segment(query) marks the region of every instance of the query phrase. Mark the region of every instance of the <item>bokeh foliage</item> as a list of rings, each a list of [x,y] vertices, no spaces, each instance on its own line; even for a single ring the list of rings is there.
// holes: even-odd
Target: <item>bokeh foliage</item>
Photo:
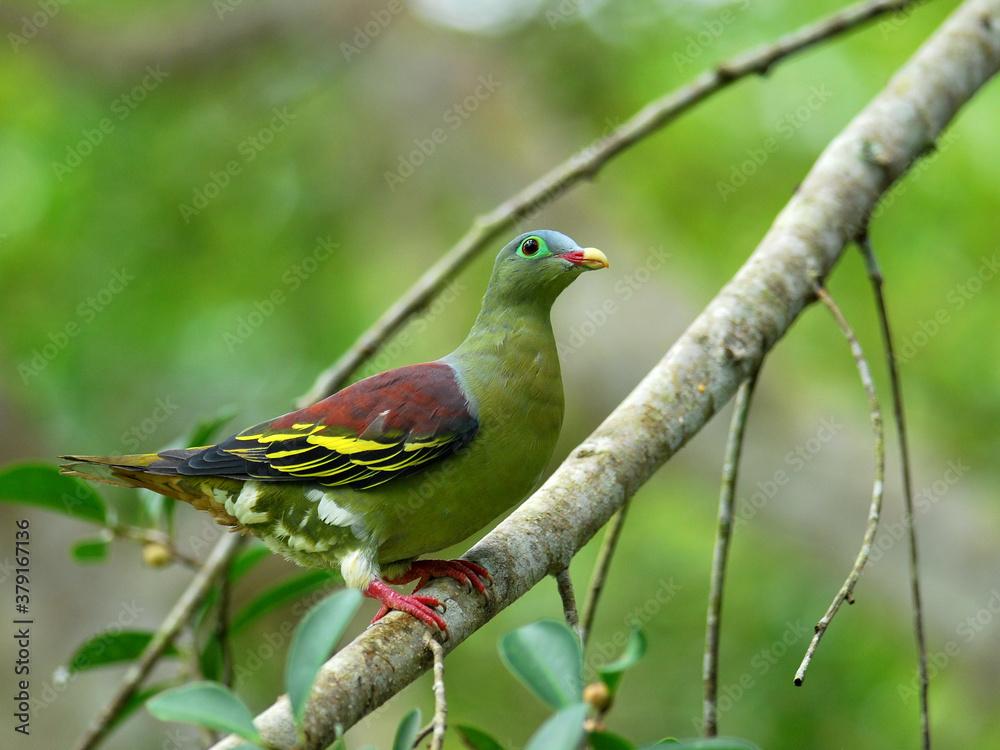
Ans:
[[[662,93],[725,57],[840,7],[835,3],[485,3],[506,8],[492,26],[462,32],[431,0],[396,7],[395,3],[113,2],[61,4],[38,25],[39,3],[6,3],[0,12],[6,46],[0,68],[0,461],[158,449],[225,405],[237,408],[236,428],[279,414],[480,214]],[[845,575],[861,538],[871,474],[867,413],[846,346],[824,312],[810,310],[767,361],[751,416],[732,569],[724,617],[721,728],[768,748],[904,747],[916,744],[916,701],[899,693],[914,675],[902,546],[892,538],[828,633],[803,689],[790,680],[812,627]],[[615,160],[595,181],[558,199],[533,221],[606,250],[612,270],[573,288],[555,311],[560,340],[577,342],[563,358],[569,412],[557,460],[604,417],[745,259],[820,151],[957,3],[938,1],[798,57],[763,78],[741,83]],[[914,437],[916,488],[930,487],[921,523],[930,651],[958,644],[932,686],[932,719],[943,746],[991,746],[1000,739],[995,709],[997,525],[1000,338],[996,337],[1000,89],[993,84],[963,111],[932,160],[905,180],[871,227],[900,344],[912,346],[901,368]],[[701,707],[701,646],[724,416],[642,490],[631,512],[588,654],[590,666],[617,657],[636,618],[648,635],[649,651],[624,684],[608,728],[641,741],[694,734]],[[80,567],[67,550],[92,528],[40,511],[3,507],[3,518],[32,518],[39,606],[38,691],[78,643],[121,620],[122,602],[139,601],[139,627],[154,629],[187,579],[185,571],[142,569],[135,545],[116,541],[106,565]],[[498,636],[534,619],[559,616],[554,584],[541,585],[447,659],[451,717],[489,729],[511,747],[524,743],[547,714],[503,669],[494,649]],[[488,253],[364,372],[440,356],[457,343],[475,316],[491,263]],[[71,680],[36,717],[38,746],[66,746],[109,696],[117,672]],[[256,665],[236,687],[257,710],[271,703],[283,658],[262,658],[262,644],[288,617],[277,613],[234,638],[237,663]],[[860,261],[850,251],[829,287],[853,320],[887,397],[870,297]],[[349,743],[389,746],[399,718],[416,705],[431,714],[430,682],[423,680],[349,735]],[[234,592],[238,605],[297,570],[270,559]],[[136,717],[108,742],[108,748],[158,745],[162,726]],[[178,510],[179,539],[201,555],[213,531],[206,519]],[[899,520],[898,480],[889,481],[886,527]],[[572,566],[579,589],[594,561],[592,546]],[[123,519],[136,517],[134,494],[112,493]],[[953,483],[945,479],[949,460],[967,468]],[[770,490],[779,469],[792,481]]]

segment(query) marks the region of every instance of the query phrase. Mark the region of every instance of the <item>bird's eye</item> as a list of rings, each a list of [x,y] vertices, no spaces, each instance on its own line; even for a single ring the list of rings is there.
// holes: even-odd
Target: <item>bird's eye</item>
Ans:
[[[538,252],[540,248],[538,240],[534,238],[528,238],[522,243],[521,250],[523,255],[529,257],[534,255]]]

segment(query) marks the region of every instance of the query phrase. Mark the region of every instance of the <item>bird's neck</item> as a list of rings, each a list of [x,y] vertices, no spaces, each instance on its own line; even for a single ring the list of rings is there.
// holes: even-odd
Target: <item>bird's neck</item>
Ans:
[[[514,300],[497,298],[489,290],[475,323],[463,343],[444,359],[462,372],[475,372],[479,378],[490,374],[494,380],[502,382],[519,374],[523,376],[533,373],[546,379],[553,378],[560,380],[558,357],[550,319],[551,301],[543,298]]]

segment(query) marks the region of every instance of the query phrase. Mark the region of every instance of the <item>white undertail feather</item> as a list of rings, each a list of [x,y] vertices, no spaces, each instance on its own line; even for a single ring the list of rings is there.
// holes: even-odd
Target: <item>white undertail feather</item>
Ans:
[[[348,527],[353,525],[358,519],[354,514],[340,507],[328,497],[319,502],[318,513],[320,519],[331,525],[342,527]]]
[[[289,536],[285,542],[290,549],[300,552],[313,553],[321,553],[329,551],[331,545],[329,541],[325,540],[314,540],[307,535],[303,534],[294,533]]]
[[[336,504],[334,499],[335,494],[313,488],[306,491],[306,495],[308,499],[318,504],[317,511],[319,519],[332,526],[349,527],[356,523],[359,519],[356,515]]]
[[[351,552],[344,557],[341,562],[341,572],[347,585],[352,588],[365,590],[373,580],[379,577],[380,571],[377,563],[373,560],[369,551],[359,549]]]
[[[256,512],[254,508],[260,493],[259,483],[252,481],[246,481],[239,495],[234,500],[231,496],[226,499],[225,506],[228,513],[234,517],[244,526],[267,522],[270,518],[267,513]]]

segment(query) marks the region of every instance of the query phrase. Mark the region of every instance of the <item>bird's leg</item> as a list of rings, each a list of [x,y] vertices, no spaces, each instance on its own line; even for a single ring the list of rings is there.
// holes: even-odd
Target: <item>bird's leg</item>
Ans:
[[[400,594],[392,589],[380,580],[375,579],[369,585],[363,594],[382,603],[382,607],[373,619],[372,625],[383,617],[391,610],[397,610],[408,613],[425,623],[442,631],[447,631],[446,622],[434,608],[442,606],[440,601],[432,597]]]
[[[372,625],[394,609],[409,613],[418,619],[443,631],[447,630],[444,619],[434,610],[442,605],[440,601],[432,597],[416,595],[416,591],[422,589],[432,578],[447,577],[455,579],[467,587],[471,586],[488,599],[488,594],[485,583],[492,578],[486,569],[476,564],[463,560],[432,560],[416,560],[407,571],[397,576],[384,578],[384,582],[376,579],[370,583],[364,594],[381,602],[382,606],[372,621]],[[385,584],[402,585],[418,579],[418,584],[411,595],[400,594]]]
[[[432,578],[443,577],[451,577],[466,586],[471,586],[488,599],[488,593],[484,582],[491,580],[489,572],[484,568],[476,564],[462,559],[446,560],[439,560],[432,559],[414,561],[409,569],[405,573],[385,580],[394,585],[400,585],[419,579],[419,584],[414,588],[414,593],[424,587]]]

